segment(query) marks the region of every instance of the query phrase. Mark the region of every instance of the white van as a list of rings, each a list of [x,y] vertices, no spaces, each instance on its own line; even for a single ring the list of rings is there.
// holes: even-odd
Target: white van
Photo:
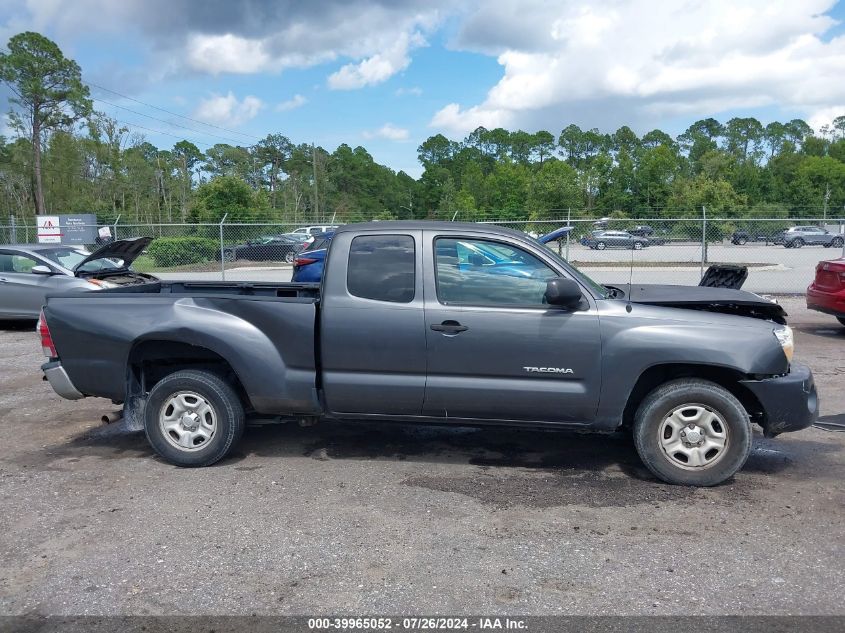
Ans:
[[[294,230],[293,233],[298,234],[314,235],[325,232],[334,230],[338,228],[338,225],[314,225],[316,226],[301,227]]]

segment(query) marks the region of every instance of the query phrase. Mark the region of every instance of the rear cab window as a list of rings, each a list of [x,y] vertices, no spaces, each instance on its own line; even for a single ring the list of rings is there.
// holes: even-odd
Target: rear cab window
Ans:
[[[394,303],[411,303],[415,296],[415,271],[416,255],[414,238],[407,235],[361,235],[352,239],[347,266],[347,290],[352,295],[361,298]]]

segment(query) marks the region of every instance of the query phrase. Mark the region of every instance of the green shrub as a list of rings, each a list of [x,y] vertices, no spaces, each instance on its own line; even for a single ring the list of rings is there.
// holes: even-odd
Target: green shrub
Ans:
[[[195,237],[168,237],[155,239],[146,252],[152,259],[156,266],[166,267],[206,262],[217,258],[219,247],[218,241],[209,238]]]

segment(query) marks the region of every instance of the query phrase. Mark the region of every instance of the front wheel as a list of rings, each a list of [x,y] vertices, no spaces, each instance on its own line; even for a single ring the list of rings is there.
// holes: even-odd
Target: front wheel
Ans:
[[[598,242],[595,247],[598,250],[605,250],[606,248],[606,244],[603,242]]]
[[[166,376],[152,388],[145,406],[144,419],[146,435],[155,452],[172,464],[184,467],[210,466],[225,456],[242,436],[245,423],[243,406],[236,392],[217,375],[207,371],[195,370],[182,370]]]
[[[223,252],[223,260],[228,262],[232,262],[236,260],[236,255],[234,251],[232,250],[226,250],[224,251]]]
[[[640,242],[634,242],[633,245],[633,249],[636,250],[642,250],[643,246],[644,245]]]
[[[294,251],[290,251],[286,253],[284,257],[284,261],[289,264],[293,264],[295,257]]]
[[[837,237],[832,240],[831,244],[832,246],[837,248],[841,248],[845,242],[842,237]]]
[[[793,248],[799,248],[803,247],[804,243],[805,242],[801,239],[796,239],[791,242],[790,245]]]
[[[744,464],[750,453],[752,445],[752,432],[749,417],[742,405],[729,391],[714,383],[698,379],[679,379],[660,386],[650,393],[641,404],[635,416],[634,427],[634,438],[637,451],[644,463],[652,473],[665,482],[672,484],[698,486],[714,486],[732,477]]]

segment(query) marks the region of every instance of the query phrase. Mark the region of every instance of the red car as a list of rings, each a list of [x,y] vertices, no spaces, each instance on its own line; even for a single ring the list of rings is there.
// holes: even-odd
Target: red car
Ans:
[[[845,327],[845,257],[834,260],[822,261],[817,264],[815,278],[807,290],[807,307],[812,309],[835,316],[841,324]]]

